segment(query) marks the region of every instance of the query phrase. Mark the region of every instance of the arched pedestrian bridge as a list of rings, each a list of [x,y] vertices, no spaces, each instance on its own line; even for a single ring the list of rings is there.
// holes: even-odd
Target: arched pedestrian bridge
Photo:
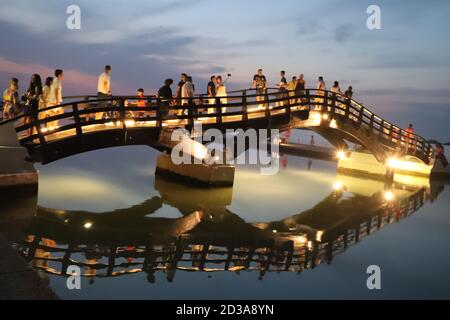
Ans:
[[[411,134],[376,115],[355,100],[327,91],[308,89],[301,92],[286,91],[281,92],[277,89],[268,89],[264,95],[257,95],[254,90],[231,91],[226,99],[222,97],[211,98],[201,95],[188,99],[173,99],[171,104],[154,96],[139,97],[133,96],[115,96],[105,99],[99,99],[93,96],[81,97],[66,97],[67,103],[42,109],[30,116],[24,115],[2,122],[0,126],[14,125],[20,143],[27,148],[31,161],[48,163],[77,154],[103,148],[128,145],[147,145],[162,150],[167,148],[160,141],[161,132],[178,128],[192,129],[195,123],[201,123],[203,130],[214,128],[224,132],[230,129],[277,129],[281,131],[297,128],[308,128],[314,130],[340,149],[347,149],[347,142],[356,143],[372,153],[381,163],[393,155],[414,157],[428,164],[433,156],[433,148],[423,137]],[[135,103],[140,100],[145,100],[146,106],[141,108]],[[64,110],[58,114],[52,111]]]

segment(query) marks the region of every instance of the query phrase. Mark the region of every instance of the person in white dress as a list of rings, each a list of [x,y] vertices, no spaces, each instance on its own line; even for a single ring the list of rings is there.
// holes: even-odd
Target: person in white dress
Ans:
[[[220,98],[220,102],[222,105],[226,105],[228,102],[226,86],[223,84],[221,76],[218,76],[216,82],[217,82],[216,97]],[[226,111],[226,107],[223,107],[222,109],[222,113],[225,113]]]
[[[194,87],[189,77],[187,77],[186,80],[181,89],[181,93],[182,103],[183,106],[188,106],[190,101],[189,100],[194,97],[195,92],[194,91]],[[184,109],[179,111],[179,115],[185,114],[187,113],[187,109]]]
[[[50,97],[51,87],[53,83],[53,77],[47,77],[45,83],[45,84],[42,90],[42,95],[40,96],[39,105],[39,109],[44,109],[50,106]],[[40,112],[39,115],[39,119],[43,119],[52,115],[50,113],[49,111],[44,111],[46,112]],[[45,126],[47,130],[48,128],[48,124],[46,122]]]
[[[49,105],[54,106],[60,105],[63,103],[62,94],[62,82],[64,78],[63,70],[57,69],[55,72],[55,77],[52,84],[50,88],[50,92]],[[61,107],[52,109],[48,111],[48,116],[53,116],[64,113],[64,111]],[[58,120],[49,123],[49,129],[55,129],[58,125]]]

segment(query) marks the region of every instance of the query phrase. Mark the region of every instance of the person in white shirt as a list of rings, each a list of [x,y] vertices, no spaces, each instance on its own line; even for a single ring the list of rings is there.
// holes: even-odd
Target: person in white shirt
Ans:
[[[110,85],[110,76],[112,68],[108,65],[106,65],[104,69],[104,72],[99,76],[98,81],[98,99],[105,99],[111,96]],[[97,103],[99,108],[107,107],[108,104],[107,101],[101,101]],[[95,116],[95,120],[99,120],[103,118],[105,112],[98,112]]]
[[[332,85],[331,91],[332,93],[341,94],[342,94],[341,90],[339,86],[339,83],[336,81],[335,80],[333,87]]]
[[[50,87],[49,104],[51,106],[57,106],[63,103],[62,94],[62,83],[64,76],[63,70],[59,69],[55,69],[55,77]],[[61,108],[55,108],[48,111],[48,116],[54,116],[62,113],[65,111]],[[48,124],[50,130],[56,128],[58,125],[58,119]]]
[[[318,90],[317,95],[320,96],[325,96],[326,92],[326,85],[322,76],[321,75],[318,79],[317,90]],[[315,99],[316,103],[321,104],[323,103],[324,99],[320,98],[317,98]],[[316,109],[320,109],[321,107],[320,105],[316,105],[315,107]]]
[[[52,88],[53,81],[53,77],[47,77],[45,83],[45,85],[42,90],[42,95],[40,96],[39,105],[39,109],[44,109],[50,106],[51,86]],[[51,116],[51,109],[50,111],[40,112],[39,114],[39,118],[40,120],[45,118]],[[47,122],[44,126],[48,129],[49,124]]]
[[[220,97],[220,102],[222,105],[226,105],[228,103],[227,92],[226,88],[222,81],[222,77],[220,76],[218,76],[216,81],[217,81],[216,97]],[[226,111],[226,107],[223,107],[222,109],[222,113],[225,113]]]
[[[181,89],[181,91],[182,105],[185,106],[189,105],[189,98],[193,98],[195,93],[191,78],[187,77],[186,81],[183,85]],[[186,113],[187,110],[181,110],[181,114]]]

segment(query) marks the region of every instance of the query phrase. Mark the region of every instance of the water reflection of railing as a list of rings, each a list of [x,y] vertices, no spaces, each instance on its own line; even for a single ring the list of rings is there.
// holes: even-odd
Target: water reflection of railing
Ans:
[[[82,275],[89,278],[100,277],[115,277],[143,272],[147,274],[148,281],[154,282],[156,272],[165,272],[168,281],[173,281],[176,271],[197,272],[228,272],[252,271],[259,272],[261,279],[267,272],[301,272],[307,269],[311,269],[322,263],[331,263],[334,256],[343,252],[350,246],[356,244],[366,237],[385,227],[411,215],[424,205],[429,199],[428,189],[418,189],[402,199],[381,203],[368,214],[353,218],[339,226],[333,225],[319,233],[300,233],[296,231],[287,231],[273,232],[254,228],[251,234],[243,237],[227,234],[226,230],[221,234],[216,230],[221,230],[221,224],[211,229],[211,221],[202,221],[195,225],[191,225],[190,230],[177,237],[164,241],[151,237],[139,244],[135,240],[128,242],[122,238],[121,243],[81,243],[74,240],[67,241],[63,239],[57,240],[60,244],[48,239],[42,230],[27,238],[24,242],[20,253],[38,269],[54,275],[67,276],[67,268],[71,265],[79,266],[83,271]],[[243,221],[239,223],[245,227],[252,228]],[[80,233],[87,231],[79,229]]]

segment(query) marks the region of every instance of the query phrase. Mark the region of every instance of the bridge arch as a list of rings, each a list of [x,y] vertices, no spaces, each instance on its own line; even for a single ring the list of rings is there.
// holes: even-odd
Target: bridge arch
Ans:
[[[222,98],[216,98],[214,103],[210,104],[210,98],[202,95],[187,99],[174,99],[169,102],[154,96],[139,97],[133,96],[114,96],[102,100],[92,96],[84,97],[68,97],[72,102],[39,110],[32,115],[33,121],[24,124],[25,114],[3,122],[0,126],[14,124],[20,143],[26,147],[33,161],[47,163],[80,153],[105,148],[127,145],[146,145],[160,150],[171,149],[160,140],[162,131],[178,128],[192,129],[195,123],[201,123],[203,129],[216,128],[224,132],[228,129],[277,129],[281,131],[293,128],[310,128],[322,135],[335,145],[346,148],[345,139],[357,143],[368,149],[381,162],[386,160],[391,153],[415,157],[428,164],[433,156],[433,149],[427,141],[418,135],[411,134],[374,114],[357,102],[342,95],[320,90],[307,89],[303,92],[288,91],[280,93],[278,89],[268,89],[263,95],[247,90],[230,92],[225,105]],[[135,101],[146,99],[146,107],[138,107]],[[56,110],[65,110],[58,114]]]

